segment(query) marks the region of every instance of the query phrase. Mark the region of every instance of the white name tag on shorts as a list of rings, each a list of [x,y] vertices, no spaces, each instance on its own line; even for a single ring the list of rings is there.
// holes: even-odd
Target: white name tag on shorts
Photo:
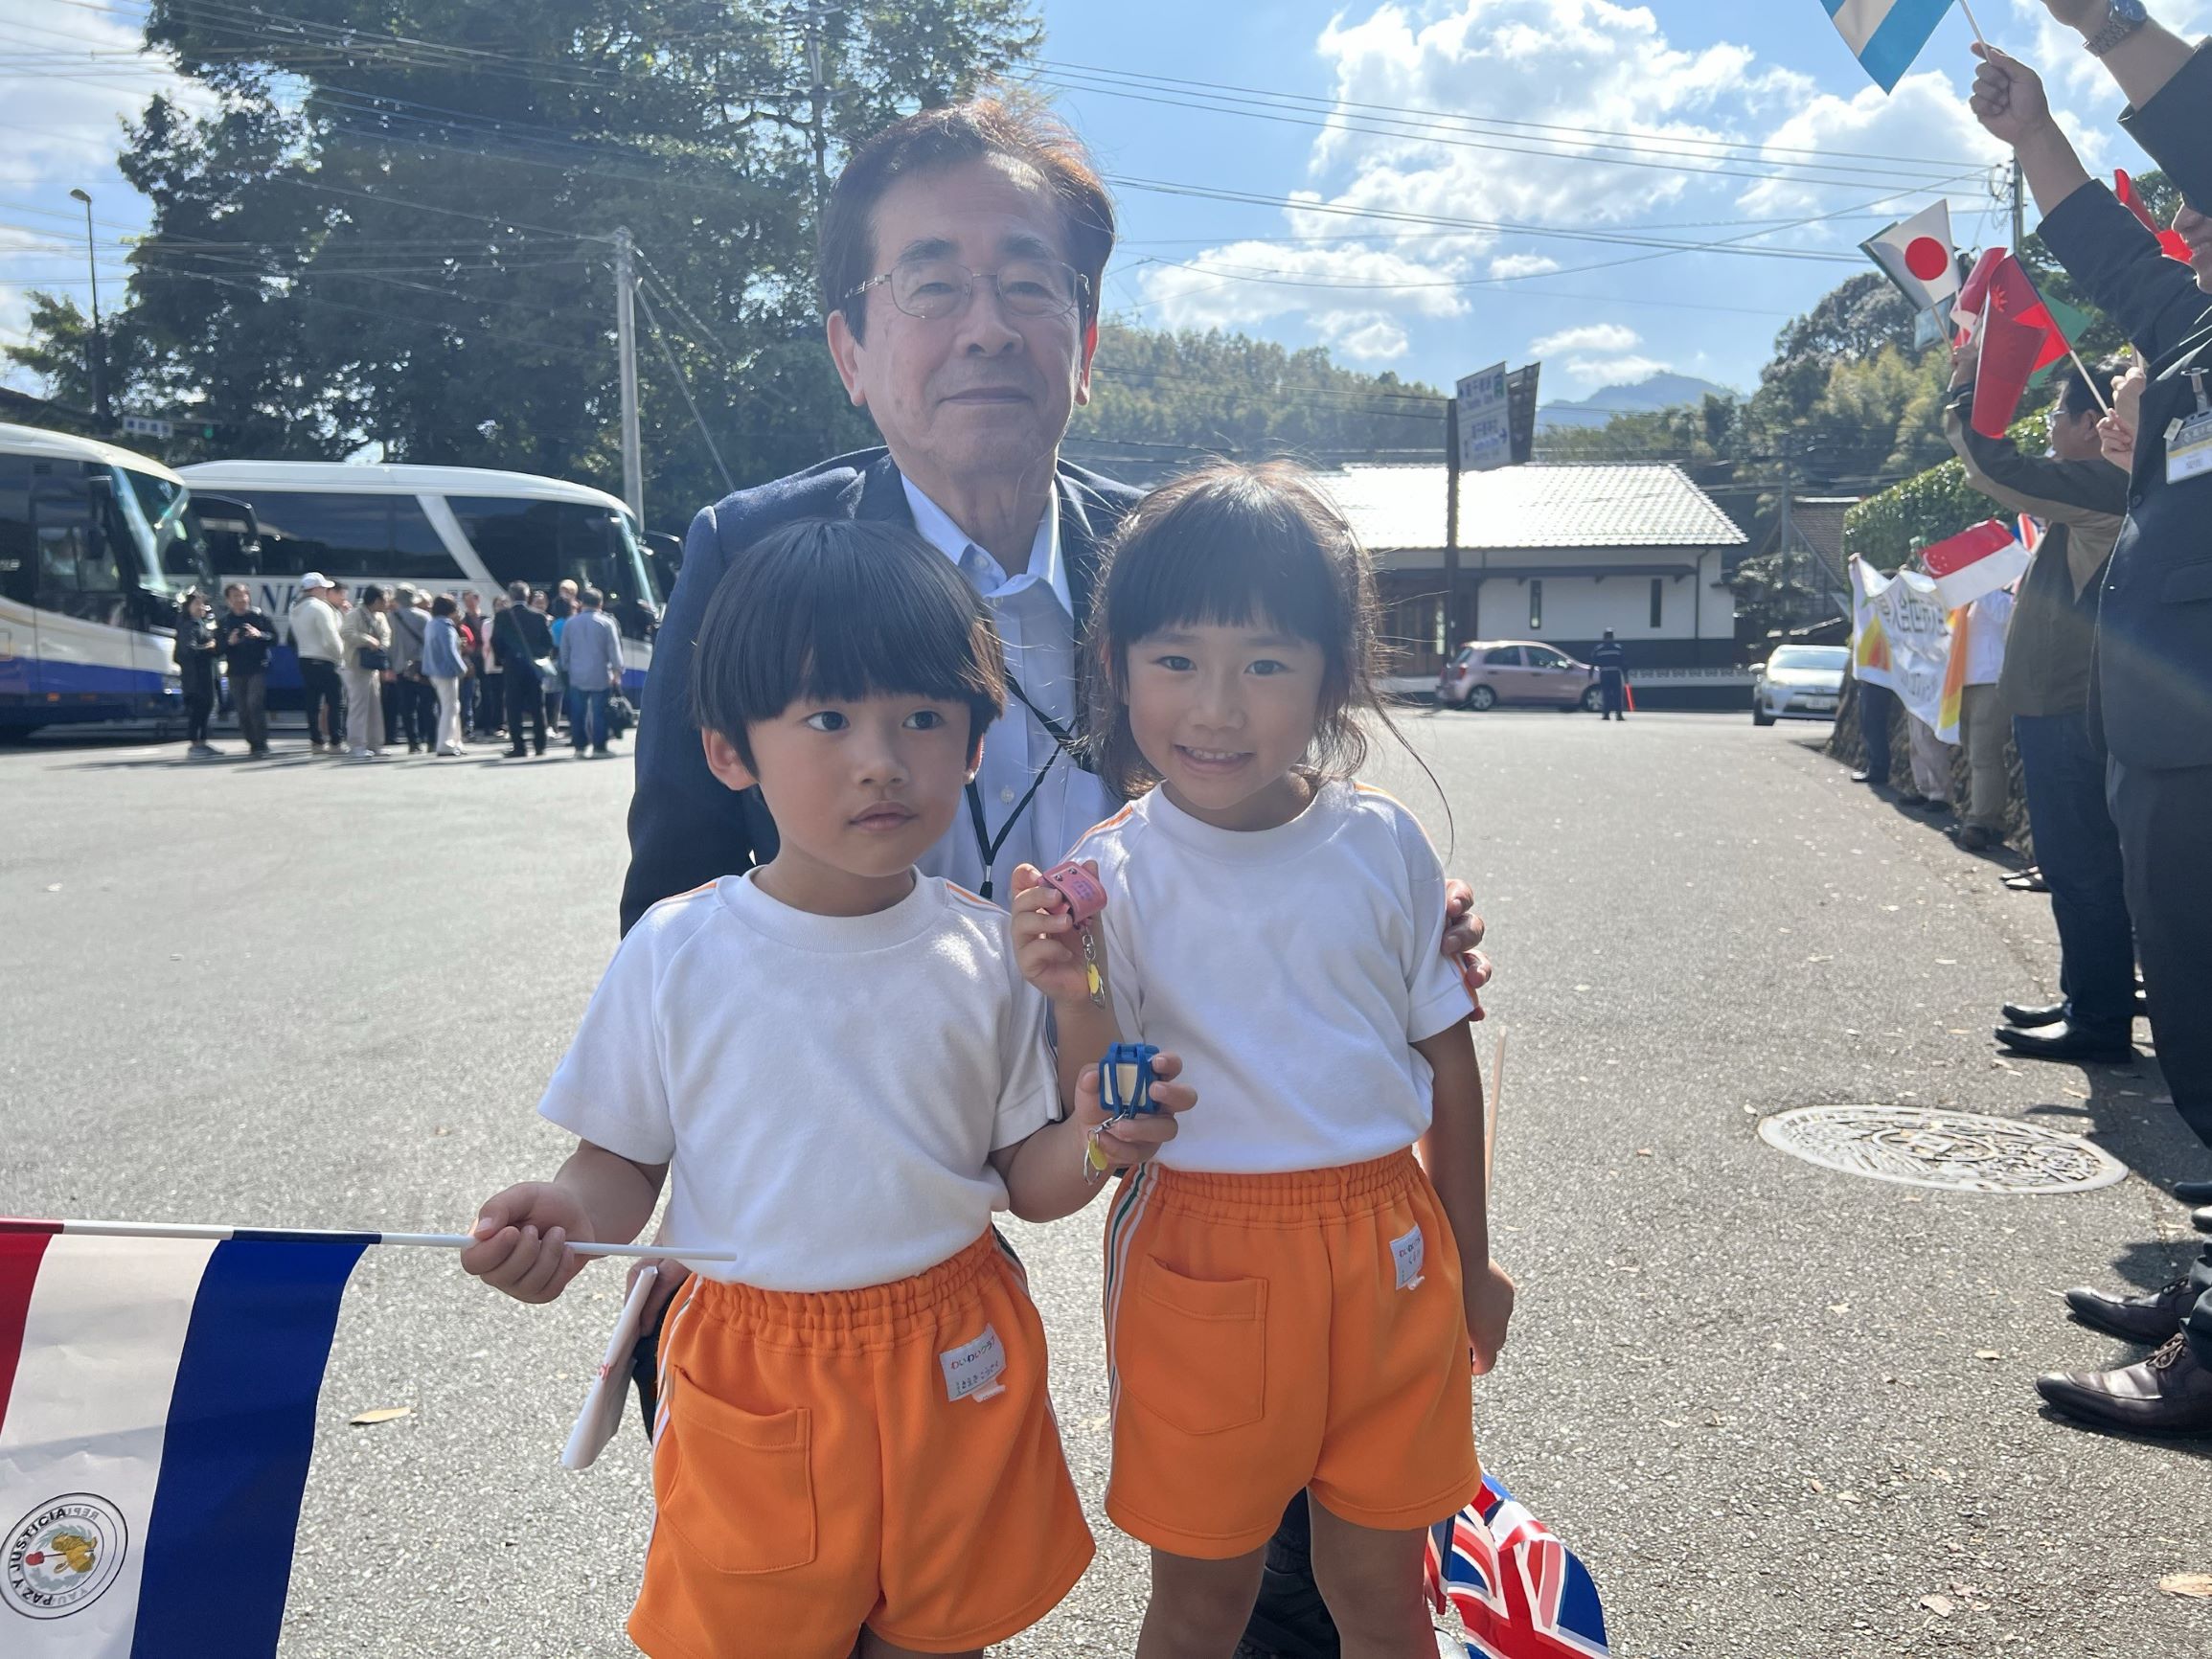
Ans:
[[[2174,423],[2167,446],[2167,478],[2170,485],[2212,472],[2212,413],[2201,413]]]
[[[1425,1258],[1425,1240],[1418,1225],[1407,1234],[1391,1241],[1396,1270],[1396,1288],[1402,1290],[1417,1287],[1423,1281],[1423,1269]]]
[[[995,1329],[988,1325],[980,1336],[966,1344],[941,1352],[940,1358],[949,1399],[956,1402],[965,1398],[987,1399],[1005,1392],[999,1380],[1006,1368],[1005,1351]]]

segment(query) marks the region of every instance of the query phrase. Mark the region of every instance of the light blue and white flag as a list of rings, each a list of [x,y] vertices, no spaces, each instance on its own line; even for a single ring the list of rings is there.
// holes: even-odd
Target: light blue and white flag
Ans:
[[[251,1235],[193,1239],[72,1236],[69,1223],[0,1219],[0,1653],[11,1659],[268,1659],[277,1647],[321,1385],[344,1284],[372,1235]]]
[[[1953,0],[1821,0],[1845,41],[1875,82],[1886,92],[1892,91],[1924,49],[1951,5]]]

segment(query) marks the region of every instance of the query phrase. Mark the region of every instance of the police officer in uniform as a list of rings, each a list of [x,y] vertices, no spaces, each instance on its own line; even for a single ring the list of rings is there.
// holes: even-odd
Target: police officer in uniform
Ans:
[[[2178,1111],[2201,1139],[2212,1145],[2212,866],[2205,857],[2212,816],[2212,44],[2196,50],[2150,19],[2142,0],[2044,0],[2056,20],[2078,29],[2132,100],[2121,124],[2182,190],[2186,202],[2173,223],[2190,258],[2166,258],[2155,237],[2087,173],[2054,121],[2038,77],[2015,60],[1983,46],[1973,108],[1992,134],[2012,145],[2041,208],[2044,244],[2133,341],[2150,375],[2134,437],[2128,516],[2109,566],[2098,615],[2096,692],[2108,751],[2108,799],[2120,838],[2155,1047]],[[2067,1293],[2076,1314],[2115,1334],[2163,1345],[2145,1362],[2109,1372],[2045,1375],[2037,1387],[2057,1410],[2106,1426],[2162,1433],[2212,1433],[2212,1249],[2188,1278],[2147,1296],[2112,1297],[2087,1287]],[[2212,1183],[2183,1183],[2178,1193],[2190,1202],[2212,1200]],[[2199,1211],[2200,1226],[2212,1232],[2212,1211]]]
[[[1593,653],[1594,665],[1599,671],[1603,703],[1603,718],[1607,720],[1625,720],[1627,712],[1626,699],[1625,650],[1615,638],[1614,630],[1608,628],[1604,631],[1603,641]]]

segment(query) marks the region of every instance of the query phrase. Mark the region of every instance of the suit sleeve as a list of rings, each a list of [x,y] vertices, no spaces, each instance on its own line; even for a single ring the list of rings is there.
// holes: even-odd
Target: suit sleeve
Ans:
[[[654,903],[750,865],[753,850],[741,798],[708,771],[690,702],[694,646],[709,602],[728,565],[714,508],[699,512],[686,537],[683,561],[656,638],[638,725],[634,792],[627,819],[631,856],[621,900],[621,925],[625,932]]]
[[[2212,210],[2212,125],[2204,116],[2212,106],[2212,41],[2199,47],[2189,61],[2148,104],[2123,113],[2120,124],[2154,159],[2195,207]]]
[[[2011,439],[1991,440],[1973,430],[1969,420],[1974,391],[1971,382],[1954,394],[1944,409],[1944,432],[1974,488],[2010,510],[2108,534],[2115,534],[2128,510],[2129,475],[2114,466],[2097,462],[2067,462],[2023,456]]]
[[[2165,257],[2156,239],[2106,187],[2093,181],[2079,188],[2045,216],[2038,230],[2049,249],[2099,307],[2118,322],[2147,361],[2161,357],[2195,332],[2210,302],[2197,286],[2189,267]],[[2172,84],[2154,103],[2163,103],[2174,88]]]

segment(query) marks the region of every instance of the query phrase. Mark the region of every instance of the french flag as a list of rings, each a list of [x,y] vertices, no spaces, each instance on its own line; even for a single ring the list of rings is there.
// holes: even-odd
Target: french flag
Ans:
[[[1927,45],[1953,0],[1821,0],[1829,15],[1871,78],[1886,92],[1891,92]]]
[[[323,1375],[345,1282],[373,1235],[285,1235],[183,1239],[72,1234],[67,1221],[0,1219],[0,1651],[10,1659],[269,1659],[277,1646]]]

